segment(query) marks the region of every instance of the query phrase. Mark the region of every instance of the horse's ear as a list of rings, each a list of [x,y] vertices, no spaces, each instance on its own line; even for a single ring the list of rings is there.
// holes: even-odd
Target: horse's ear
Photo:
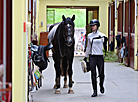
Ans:
[[[65,20],[66,19],[64,15],[63,14],[62,18],[64,22]]]
[[[74,21],[75,19],[75,15],[73,15],[71,20]]]

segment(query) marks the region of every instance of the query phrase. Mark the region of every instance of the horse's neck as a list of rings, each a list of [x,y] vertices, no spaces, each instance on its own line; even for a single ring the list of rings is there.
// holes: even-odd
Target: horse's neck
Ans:
[[[66,47],[65,40],[63,36],[63,32],[61,24],[59,28],[60,31],[58,33],[58,38],[57,42],[58,40],[59,51],[62,51],[60,52],[63,56],[66,52]]]
[[[66,43],[65,42],[63,35],[64,30],[63,30],[62,26],[63,28],[62,22],[59,26],[58,35],[58,39],[61,43],[62,44]]]
[[[65,40],[62,34],[64,33],[60,33],[59,39],[58,40],[59,42],[58,43],[60,44],[61,48],[65,47]]]

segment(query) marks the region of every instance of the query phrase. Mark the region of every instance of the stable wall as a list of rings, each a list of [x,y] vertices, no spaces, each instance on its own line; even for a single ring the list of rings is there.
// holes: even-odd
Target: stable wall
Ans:
[[[28,45],[27,40],[26,31],[25,33],[23,27],[23,23],[27,21],[27,16],[26,16],[28,12],[27,8],[28,2],[28,0],[12,0],[12,102],[27,102],[27,88],[28,90],[27,83],[28,74],[27,59],[27,48],[28,50],[27,43]]]

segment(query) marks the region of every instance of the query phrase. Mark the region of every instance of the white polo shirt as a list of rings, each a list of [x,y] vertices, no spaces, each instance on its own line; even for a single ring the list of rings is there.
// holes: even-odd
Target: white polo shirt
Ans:
[[[102,46],[103,46],[104,38],[105,34],[102,33],[97,30],[97,32],[93,32],[88,34],[87,38],[88,38],[87,42],[87,46],[86,50],[85,57],[88,57],[89,54],[94,55],[103,55],[103,51]],[[99,36],[103,38],[97,39],[93,39],[98,37],[99,37]],[[92,42],[92,40],[93,41],[93,45]],[[92,44],[92,47],[91,45]]]

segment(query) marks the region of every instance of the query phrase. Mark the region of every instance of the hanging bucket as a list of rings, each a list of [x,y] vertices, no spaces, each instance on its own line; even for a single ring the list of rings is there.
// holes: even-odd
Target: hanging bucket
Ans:
[[[39,79],[41,75],[39,71],[37,70],[34,74],[35,78],[38,80]]]

